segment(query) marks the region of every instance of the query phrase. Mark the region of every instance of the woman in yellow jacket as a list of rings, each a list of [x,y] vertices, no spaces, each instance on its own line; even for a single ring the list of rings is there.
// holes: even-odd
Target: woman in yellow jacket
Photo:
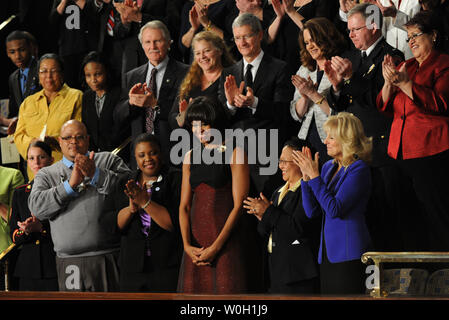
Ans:
[[[26,98],[20,107],[17,126],[14,137],[14,141],[21,156],[25,159],[28,146],[35,139],[39,139],[44,141],[52,147],[55,162],[61,160],[62,156],[57,139],[62,124],[71,119],[76,119],[81,121],[82,99],[82,91],[71,88],[64,83],[63,74],[63,65],[61,59],[55,54],[50,53],[42,56],[39,61],[38,71],[39,73],[39,81],[43,88],[42,90]],[[27,170],[28,177],[30,181],[34,176],[30,170]]]

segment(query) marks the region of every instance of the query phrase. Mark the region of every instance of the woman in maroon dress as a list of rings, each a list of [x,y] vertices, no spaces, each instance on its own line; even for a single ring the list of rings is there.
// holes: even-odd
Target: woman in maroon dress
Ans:
[[[244,152],[239,148],[233,148],[230,142],[226,141],[222,142],[211,138],[210,129],[216,129],[222,133],[227,125],[222,122],[225,117],[223,106],[215,104],[214,100],[206,97],[198,97],[193,100],[189,106],[186,117],[186,125],[191,126],[193,134],[201,143],[188,152],[184,158],[180,209],[179,214],[180,225],[185,252],[183,258],[177,291],[189,293],[227,294],[249,292],[249,263],[251,258],[249,252],[251,244],[257,240],[251,230],[247,230],[245,222],[242,216],[243,200],[247,197],[249,188],[249,169]],[[211,164],[205,164],[205,154],[209,154],[215,161]]]

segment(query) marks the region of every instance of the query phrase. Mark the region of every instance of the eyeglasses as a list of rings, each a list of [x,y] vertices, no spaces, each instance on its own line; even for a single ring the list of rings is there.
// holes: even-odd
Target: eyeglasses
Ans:
[[[282,165],[293,162],[292,160],[281,160],[280,158],[279,163],[279,165],[283,164]]]
[[[77,142],[79,141],[83,141],[88,137],[83,135],[78,135],[76,136],[71,136],[61,137],[62,140],[66,142],[72,141],[73,139]]]
[[[246,41],[248,40],[256,35],[256,33],[252,33],[252,34],[241,36],[234,37],[234,42],[245,40]]]
[[[39,74],[51,74],[49,75],[55,74],[60,72],[60,70],[58,69],[53,69],[49,70],[45,69],[40,69],[39,72]]]
[[[424,32],[419,32],[421,33],[412,34],[412,35],[407,37],[406,42],[408,43],[412,40],[413,40],[418,37],[424,34]]]
[[[347,33],[350,34],[351,32],[355,32],[354,33],[361,30],[362,29],[367,27],[367,25],[365,25],[357,28],[347,29]]]

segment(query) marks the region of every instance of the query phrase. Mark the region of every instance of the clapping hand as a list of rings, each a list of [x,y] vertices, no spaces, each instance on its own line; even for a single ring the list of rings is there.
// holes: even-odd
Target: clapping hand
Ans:
[[[27,235],[33,232],[39,232],[42,230],[43,226],[41,222],[32,214],[32,216],[28,218],[24,221],[22,222],[18,221],[17,224],[18,225],[20,230],[25,232]]]
[[[141,186],[136,183],[136,181],[131,179],[132,180],[129,180],[125,186],[126,189],[124,191],[127,196],[131,199],[133,203],[140,207],[144,206],[149,200],[150,199],[150,195],[148,193],[145,185]]]
[[[235,79],[236,78],[232,75],[227,75],[225,81],[224,86],[226,98],[228,103],[233,106],[235,105],[235,97],[238,95],[243,93],[244,88],[245,84],[242,80],[239,87],[238,88]]]
[[[292,83],[301,95],[305,97],[310,99],[310,95],[311,95],[316,92],[316,86],[313,82],[309,75],[308,79],[303,78],[298,75],[293,75],[291,79],[292,79]]]
[[[248,198],[243,201],[244,205],[242,206],[249,211],[246,212],[249,214],[254,214],[256,218],[260,221],[268,207],[272,204],[261,192],[259,198],[246,197]]]
[[[155,107],[157,104],[157,100],[154,95],[149,88],[148,88],[146,83],[137,83],[130,89],[129,94],[129,103],[132,105],[139,107]]]
[[[313,159],[309,147],[303,147],[301,151],[297,150],[293,151],[293,162],[300,167],[304,180],[307,181],[314,178],[319,176],[319,156],[318,152],[315,153],[315,157]]]

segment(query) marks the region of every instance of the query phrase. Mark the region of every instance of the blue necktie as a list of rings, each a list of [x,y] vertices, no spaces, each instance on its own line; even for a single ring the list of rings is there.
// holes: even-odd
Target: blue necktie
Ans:
[[[23,95],[25,93],[25,90],[26,76],[21,70],[20,75],[20,77],[21,91]]]

